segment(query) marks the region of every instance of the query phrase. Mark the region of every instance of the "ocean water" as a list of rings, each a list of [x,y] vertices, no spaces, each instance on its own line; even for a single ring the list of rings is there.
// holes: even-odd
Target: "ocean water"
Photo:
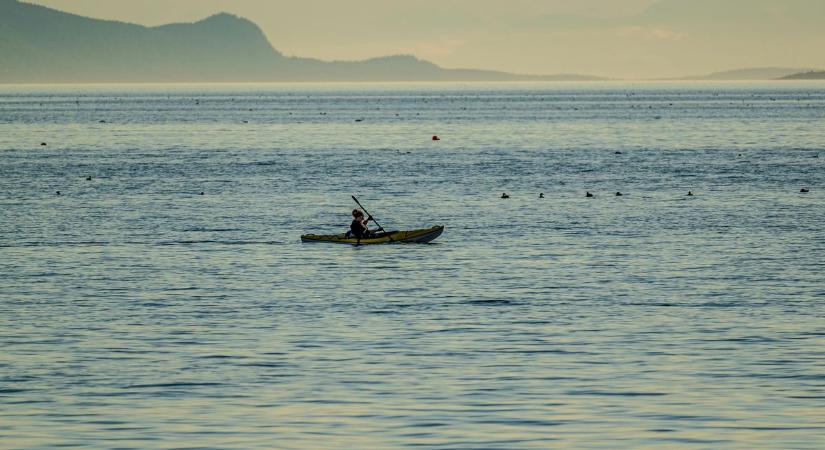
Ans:
[[[825,439],[825,83],[676,84],[572,83],[568,84],[391,84],[0,87],[0,448],[204,448],[369,449],[410,447],[463,449],[582,448],[824,448]],[[350,246],[300,243],[301,233],[342,233],[348,226],[354,193],[386,229],[415,229],[443,223],[446,233],[430,245]]]

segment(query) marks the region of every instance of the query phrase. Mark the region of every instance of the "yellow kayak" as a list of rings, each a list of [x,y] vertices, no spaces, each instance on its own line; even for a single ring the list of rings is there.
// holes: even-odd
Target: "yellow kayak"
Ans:
[[[383,233],[379,233],[371,237],[362,239],[358,239],[354,237],[348,237],[346,233],[331,235],[316,235],[310,234],[301,236],[302,242],[321,242],[338,243],[356,245],[381,244],[398,243],[428,243],[440,236],[443,232],[445,226],[435,226],[430,228],[408,231],[392,231]]]

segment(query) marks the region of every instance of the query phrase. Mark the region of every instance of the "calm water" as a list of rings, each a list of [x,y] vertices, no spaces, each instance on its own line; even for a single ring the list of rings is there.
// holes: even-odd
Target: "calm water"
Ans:
[[[593,84],[437,85],[329,85],[0,87],[0,447],[369,449],[374,448],[823,448],[825,437],[825,84]],[[444,223],[447,232],[432,245],[358,247],[300,243],[299,234],[343,232],[348,224],[354,193],[386,228],[409,229]]]

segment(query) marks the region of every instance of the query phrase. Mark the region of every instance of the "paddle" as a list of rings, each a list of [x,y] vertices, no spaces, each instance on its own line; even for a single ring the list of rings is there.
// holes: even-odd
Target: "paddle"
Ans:
[[[351,197],[355,202],[368,217],[372,217],[372,221],[379,227],[379,230],[386,233],[386,231],[375,219],[363,206],[357,198],[353,195]],[[392,243],[394,241],[388,233],[387,236]],[[359,238],[359,242],[360,244],[360,240]]]

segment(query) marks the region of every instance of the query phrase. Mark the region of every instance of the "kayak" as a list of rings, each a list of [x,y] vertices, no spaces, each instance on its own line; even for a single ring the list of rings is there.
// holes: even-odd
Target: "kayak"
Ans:
[[[302,242],[321,242],[336,243],[356,245],[381,244],[398,243],[428,243],[440,236],[443,232],[445,226],[435,226],[431,228],[407,231],[393,231],[380,233],[368,238],[358,239],[354,237],[350,237],[345,233],[333,235],[318,235],[310,234],[301,236]]]

